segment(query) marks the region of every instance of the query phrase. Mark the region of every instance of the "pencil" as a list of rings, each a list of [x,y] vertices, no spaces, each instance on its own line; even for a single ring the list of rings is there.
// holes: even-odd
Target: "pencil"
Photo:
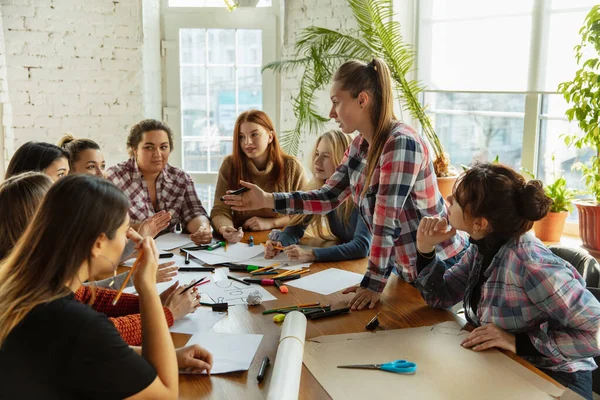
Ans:
[[[225,241],[225,247],[224,251],[227,252],[228,248],[228,243],[229,242]]]
[[[112,305],[115,306],[120,298],[124,290],[127,286],[127,284],[133,273],[140,261],[142,256],[142,252],[140,249],[138,256],[126,277],[121,286],[116,296],[112,302]]]
[[[275,267],[279,265],[279,263],[275,263],[270,265],[269,265],[254,271],[249,272],[252,274],[254,274],[266,271]]]
[[[273,248],[277,250],[284,251],[285,249],[285,248],[281,246],[275,246],[277,245],[273,246]]]
[[[182,294],[186,292],[188,290],[192,288],[208,282],[210,281],[205,279],[207,279],[207,277],[203,277],[203,278],[193,284],[190,285],[183,290],[182,291],[180,294]]]
[[[244,284],[250,286],[250,283],[240,279],[234,277],[230,275],[227,275],[227,278]]]

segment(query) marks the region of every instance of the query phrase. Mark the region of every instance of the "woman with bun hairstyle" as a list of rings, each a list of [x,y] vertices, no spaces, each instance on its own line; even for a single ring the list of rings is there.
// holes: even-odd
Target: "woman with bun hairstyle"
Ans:
[[[66,133],[57,145],[69,153],[69,161],[70,173],[85,173],[101,177],[105,176],[106,162],[98,144],[93,140],[85,138],[77,139],[71,133]]]
[[[495,347],[515,353],[585,398],[592,399],[592,386],[591,371],[597,368],[592,357],[600,355],[598,339],[600,319],[600,303],[585,287],[585,282],[573,266],[555,255],[529,232],[534,222],[541,219],[548,213],[551,201],[545,194],[540,181],[528,181],[511,168],[497,164],[479,164],[467,171],[457,182],[452,195],[448,197],[449,206],[448,219],[438,217],[426,217],[421,220],[417,234],[417,269],[419,273],[415,283],[428,305],[438,308],[447,308],[463,301],[467,322],[476,327],[462,343],[463,347],[479,351]],[[470,235],[470,246],[462,258],[449,269],[434,252],[434,246],[456,234],[458,229]]]
[[[9,163],[5,175],[5,179],[18,174],[31,171],[44,173],[54,181],[56,181],[69,174],[69,166],[68,162],[69,154],[63,149],[50,143],[29,141],[25,143],[16,150]]]

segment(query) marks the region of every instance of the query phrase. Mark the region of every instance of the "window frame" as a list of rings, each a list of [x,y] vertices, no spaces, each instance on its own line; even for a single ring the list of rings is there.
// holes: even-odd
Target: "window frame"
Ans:
[[[588,7],[577,6],[555,10],[551,10],[551,2],[543,0],[534,0],[533,9],[531,15],[532,20],[528,72],[527,90],[522,92],[512,91],[505,92],[501,91],[476,91],[472,90],[464,91],[469,93],[496,94],[517,93],[525,95],[525,102],[523,136],[523,145],[521,159],[521,166],[530,171],[537,171],[541,130],[541,120],[548,117],[542,116],[542,95],[561,94],[555,91],[541,91],[536,89],[542,86],[537,83],[545,81],[545,63],[548,53],[548,42],[550,30],[550,17],[559,13],[566,13],[582,11],[589,11]],[[409,0],[416,11],[413,15],[415,51],[419,52],[419,45],[418,40],[421,26],[420,10],[423,6],[417,0]],[[579,222],[567,222],[563,233],[579,236]],[[459,93],[462,91],[430,90],[424,92],[437,93]],[[419,70],[418,57],[415,57],[415,63],[417,74]],[[412,120],[413,125],[418,125],[418,121]],[[404,3],[400,0],[395,0],[399,3]],[[424,93],[421,102],[423,103]]]
[[[163,87],[163,120],[170,126],[174,133],[175,148],[170,157],[170,164],[183,169],[183,147],[184,141],[193,141],[193,137],[182,137],[182,118],[181,107],[179,29],[261,29],[263,41],[262,58],[262,65],[280,58],[281,40],[279,33],[280,0],[272,0],[272,7],[240,8],[230,12],[225,7],[168,7],[168,0],[161,0],[161,7]],[[262,74],[263,110],[273,119],[276,129],[279,129],[280,101],[280,77],[271,71],[267,71]],[[189,172],[195,183],[216,184],[218,172],[193,172]]]

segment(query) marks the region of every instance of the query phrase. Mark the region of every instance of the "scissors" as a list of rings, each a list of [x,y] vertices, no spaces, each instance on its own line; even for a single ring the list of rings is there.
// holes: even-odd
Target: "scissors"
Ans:
[[[351,365],[346,365],[338,366],[338,368],[363,369],[377,369],[389,372],[397,373],[402,374],[414,374],[416,371],[416,364],[405,360],[396,360],[391,362],[380,364],[373,364]]]

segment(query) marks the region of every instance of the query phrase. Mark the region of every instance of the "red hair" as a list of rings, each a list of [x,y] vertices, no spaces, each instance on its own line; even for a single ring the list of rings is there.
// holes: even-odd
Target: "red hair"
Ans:
[[[232,160],[234,167],[232,172],[231,170],[232,183],[236,188],[240,180],[252,182],[251,178],[247,171],[246,161],[248,159],[246,155],[241,149],[239,137],[241,125],[246,122],[255,123],[261,126],[272,133],[273,139],[269,144],[267,150],[269,154],[268,160],[273,163],[272,175],[276,180],[277,184],[284,179],[284,160],[289,157],[280,147],[273,123],[267,114],[259,110],[249,110],[240,114],[237,119],[234,128]]]

